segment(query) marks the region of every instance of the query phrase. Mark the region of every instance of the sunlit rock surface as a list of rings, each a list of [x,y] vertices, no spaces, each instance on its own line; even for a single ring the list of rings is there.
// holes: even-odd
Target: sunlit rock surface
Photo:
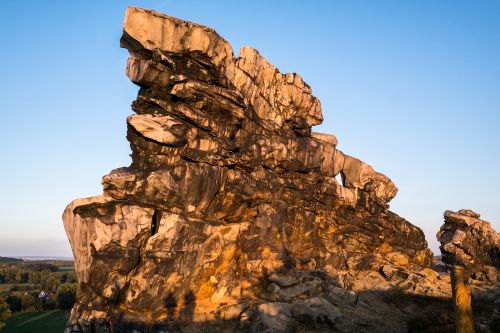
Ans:
[[[450,270],[452,266],[458,265],[464,268],[466,282],[472,294],[472,308],[477,332],[500,332],[500,234],[494,230],[489,222],[480,219],[480,214],[468,209],[462,209],[457,212],[447,210],[444,214],[444,222],[437,234],[437,239],[441,244],[442,261]]]
[[[445,264],[450,265],[458,265],[463,266],[471,272],[473,278],[494,282],[497,280],[497,270],[500,269],[500,234],[494,230],[489,222],[480,219],[480,214],[470,210],[461,209],[457,212],[447,210],[444,214],[445,223],[442,226],[437,234],[437,238],[441,245],[442,259]]]
[[[321,124],[323,117],[319,100],[312,95],[312,89],[295,73],[282,74],[253,48],[243,47],[236,58],[230,45],[212,29],[152,11],[128,7],[120,45],[131,52],[125,73],[141,89],[131,108],[136,114],[129,116],[127,137],[132,149],[132,165],[115,170],[103,178],[103,194],[92,198],[75,200],[64,210],[64,224],[73,250],[80,289],[77,303],[72,311],[68,331],[101,332],[142,332],[201,331],[202,325],[216,325],[218,331],[287,332],[291,330],[314,331],[318,327],[336,331],[399,332],[405,329],[412,312],[378,301],[370,292],[397,290],[420,295],[438,296],[449,295],[449,286],[431,269],[432,257],[421,230],[388,210],[388,202],[396,195],[397,189],[390,179],[368,164],[337,149],[337,139],[334,135],[311,132],[311,126]]]

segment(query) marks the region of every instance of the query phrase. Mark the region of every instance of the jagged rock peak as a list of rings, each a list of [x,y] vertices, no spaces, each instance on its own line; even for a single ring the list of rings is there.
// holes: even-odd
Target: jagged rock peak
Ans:
[[[266,126],[271,128],[290,127],[302,131],[307,130],[308,126],[321,124],[323,118],[319,100],[311,95],[311,88],[295,73],[283,74],[251,47],[241,47],[239,58],[235,59],[231,45],[212,29],[193,23],[184,21],[149,10],[145,10],[134,7],[128,7],[126,14],[121,45],[130,50],[132,56],[127,72],[132,81],[148,85],[147,73],[152,74],[148,65],[153,53],[158,50],[173,54],[188,54],[204,73],[198,73],[190,79],[199,80],[203,83],[210,81],[227,89],[236,90],[239,96],[252,105],[255,112]],[[183,73],[182,63],[172,69],[172,83],[183,81],[182,78],[176,80],[175,76]],[[166,78],[155,84],[168,84],[169,79]],[[169,64],[168,55],[162,59]]]
[[[127,135],[132,151],[132,166],[114,170],[103,178],[103,195],[75,200],[64,210],[63,221],[73,250],[80,291],[70,319],[73,332],[86,329],[120,332],[172,330],[171,323],[194,323],[236,319],[256,332],[277,325],[286,330],[297,322],[311,321],[332,326],[342,315],[342,306],[352,306],[353,292],[368,289],[389,289],[395,286],[414,293],[440,294],[442,290],[430,268],[432,256],[421,230],[388,210],[388,202],[396,195],[397,189],[390,179],[367,164],[338,150],[336,136],[311,132],[311,127],[322,122],[321,106],[308,85],[295,73],[282,74],[255,50],[247,47],[241,49],[239,58],[234,57],[231,46],[212,29],[148,10],[128,7],[120,44],[130,52],[126,73],[141,88],[131,108],[137,113],[127,118]],[[287,323],[275,323],[269,312],[282,312]],[[387,324],[377,322],[371,331],[387,331]],[[350,324],[346,331],[358,330]]]
[[[143,167],[147,164],[161,164],[159,159],[144,161],[144,143],[139,147],[143,138],[158,143],[164,151],[173,146],[183,147],[187,158],[197,159],[193,154],[193,149],[202,150],[211,164],[235,163],[235,159],[263,159],[262,164],[267,167],[288,169],[292,164],[297,171],[319,168],[325,176],[334,177],[339,173],[343,174],[345,187],[352,190],[361,189],[368,191],[381,202],[387,203],[396,194],[397,189],[387,177],[374,171],[371,166],[336,149],[337,139],[332,135],[316,133],[311,134],[311,126],[322,122],[321,104],[311,93],[311,88],[295,73],[282,74],[253,48],[242,47],[239,58],[235,59],[230,45],[213,30],[193,23],[184,21],[152,11],[129,7],[126,14],[121,45],[129,49],[131,55],[127,65],[127,74],[132,81],[143,87],[133,108],[139,115],[129,117],[129,139],[132,143],[134,152],[133,159],[137,165]],[[248,146],[250,136],[261,137],[261,147]],[[356,201],[356,193],[346,190],[345,199],[352,202]],[[234,155],[225,162],[219,156]],[[193,140],[185,140],[190,134]],[[162,138],[156,141],[151,137]]]

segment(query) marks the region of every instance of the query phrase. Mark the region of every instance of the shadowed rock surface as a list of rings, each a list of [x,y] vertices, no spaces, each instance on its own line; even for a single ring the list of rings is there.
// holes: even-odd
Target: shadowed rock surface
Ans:
[[[367,164],[338,150],[336,136],[312,132],[310,127],[320,124],[323,118],[319,100],[313,96],[311,88],[295,73],[282,74],[253,48],[243,47],[235,58],[231,46],[212,29],[152,11],[129,7],[126,14],[121,45],[130,52],[126,73],[141,89],[131,107],[136,114],[127,117],[127,136],[132,148],[132,164],[103,176],[103,195],[75,200],[67,206],[62,219],[73,250],[80,289],[77,303],[71,313],[68,332],[185,332],[216,331],[287,332],[291,331],[404,332],[419,309],[428,308],[430,301],[395,304],[389,297],[399,292],[417,297],[449,297],[449,280],[432,270],[432,256],[421,230],[388,210],[388,202],[396,195],[397,189],[390,179]]]

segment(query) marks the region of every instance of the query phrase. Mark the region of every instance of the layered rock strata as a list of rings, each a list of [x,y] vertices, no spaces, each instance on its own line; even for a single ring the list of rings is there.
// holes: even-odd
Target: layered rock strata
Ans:
[[[497,281],[497,270],[500,269],[500,234],[494,230],[489,222],[480,219],[480,214],[470,210],[461,209],[457,212],[447,210],[444,214],[444,218],[445,222],[437,233],[437,239],[441,244],[440,248],[443,262],[449,266],[456,265],[462,266],[469,270],[473,278],[482,279],[493,282]]]
[[[454,300],[458,307],[469,301],[466,292],[470,291],[472,295],[472,310],[474,317],[474,324],[476,332],[500,332],[500,234],[495,231],[489,222],[480,219],[480,215],[472,210],[462,209],[457,212],[445,211],[444,216],[444,222],[436,236],[441,245],[442,261],[451,272],[454,277],[459,272],[463,281],[462,293],[458,292],[458,286],[454,294]],[[465,322],[457,319],[457,327]]]
[[[359,319],[359,326],[371,331],[397,331],[406,324],[400,319],[383,320],[373,314],[383,310],[365,311],[357,293],[366,290],[395,288],[422,294],[447,294],[450,290],[442,290],[436,273],[431,270],[432,256],[421,230],[388,210],[388,202],[396,195],[397,189],[390,179],[363,162],[340,151],[335,136],[312,132],[310,128],[323,120],[320,102],[300,76],[294,73],[282,74],[253,48],[243,47],[236,58],[230,45],[212,29],[152,11],[128,7],[120,45],[130,52],[126,72],[131,81],[141,87],[132,107],[134,113],[127,120],[132,162],[129,167],[114,170],[103,178],[103,195],[75,200],[65,210],[63,220],[73,250],[79,285],[78,300],[71,314],[69,331],[160,332],[182,324],[236,320],[241,330],[284,332],[298,325],[324,325],[351,332],[357,319],[344,320],[356,305],[372,320]]]

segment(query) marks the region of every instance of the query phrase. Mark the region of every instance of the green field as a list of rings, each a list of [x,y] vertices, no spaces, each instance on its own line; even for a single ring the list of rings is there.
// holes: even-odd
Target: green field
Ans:
[[[64,331],[69,313],[68,311],[54,310],[48,310],[50,311],[22,312],[16,313],[6,321],[6,327],[0,332],[5,333],[61,333]]]

